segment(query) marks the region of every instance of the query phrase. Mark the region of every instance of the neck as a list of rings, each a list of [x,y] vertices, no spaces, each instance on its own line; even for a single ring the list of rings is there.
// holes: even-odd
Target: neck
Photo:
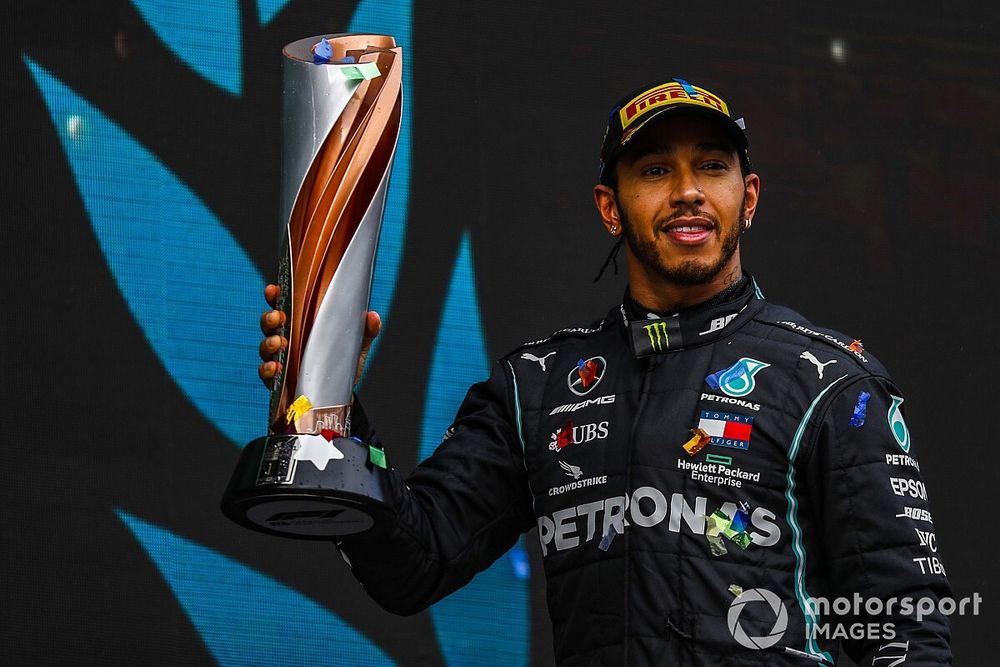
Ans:
[[[693,285],[684,285],[666,279],[658,274],[654,275],[647,271],[633,257],[629,256],[629,286],[633,298],[642,305],[658,312],[673,312],[689,306],[704,302],[738,281],[743,276],[738,251],[730,261],[712,278],[706,282]]]

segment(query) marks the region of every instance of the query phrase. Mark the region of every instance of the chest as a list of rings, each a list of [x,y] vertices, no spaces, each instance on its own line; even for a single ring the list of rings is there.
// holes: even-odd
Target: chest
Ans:
[[[617,522],[619,532],[631,522],[675,530],[704,531],[705,517],[718,508],[752,507],[749,517],[760,507],[762,520],[778,513],[788,471],[788,452],[801,412],[793,367],[758,350],[752,355],[741,345],[725,344],[683,350],[636,360],[629,349],[571,350],[554,358],[553,374],[525,426],[525,459],[538,518],[561,529],[552,533],[552,546],[568,547],[602,539]]]

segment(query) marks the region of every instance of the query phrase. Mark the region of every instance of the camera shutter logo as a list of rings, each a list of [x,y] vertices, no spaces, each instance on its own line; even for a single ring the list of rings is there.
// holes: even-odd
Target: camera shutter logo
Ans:
[[[728,611],[727,620],[729,631],[737,642],[746,648],[758,650],[768,649],[776,644],[780,640],[787,628],[788,622],[787,610],[779,597],[771,591],[761,588],[753,588],[745,591],[733,600]],[[762,602],[767,604],[775,614],[775,622],[769,633],[763,636],[749,636],[739,622],[739,618],[745,606],[755,602]]]

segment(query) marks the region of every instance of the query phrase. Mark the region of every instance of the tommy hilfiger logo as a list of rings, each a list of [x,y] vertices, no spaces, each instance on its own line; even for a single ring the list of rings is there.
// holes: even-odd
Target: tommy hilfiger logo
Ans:
[[[711,438],[710,444],[744,450],[748,450],[752,431],[754,418],[752,416],[709,410],[701,410],[698,427],[707,433]]]

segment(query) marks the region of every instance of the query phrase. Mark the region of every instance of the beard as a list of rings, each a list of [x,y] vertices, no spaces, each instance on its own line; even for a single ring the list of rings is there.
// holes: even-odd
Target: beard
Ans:
[[[641,240],[623,208],[619,207],[619,214],[624,237],[632,253],[640,263],[667,281],[678,285],[689,286],[704,284],[716,277],[732,258],[738,247],[740,234],[745,221],[744,208],[746,192],[744,192],[737,224],[730,229],[722,239],[721,253],[717,260],[707,265],[703,260],[695,258],[682,260],[675,266],[667,266],[654,241]],[[702,211],[695,210],[689,214],[703,216],[715,222],[717,229],[721,228],[716,218]]]

